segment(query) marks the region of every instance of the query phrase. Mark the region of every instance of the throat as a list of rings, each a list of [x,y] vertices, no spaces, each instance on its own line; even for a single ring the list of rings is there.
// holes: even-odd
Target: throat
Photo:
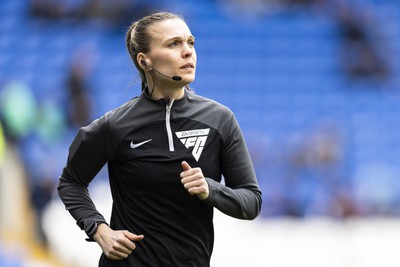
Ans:
[[[153,99],[157,100],[162,99],[168,99],[172,100],[179,99],[183,97],[185,93],[185,89],[183,86],[182,88],[166,89],[160,89],[154,88],[154,90],[152,93],[150,89],[150,95]]]

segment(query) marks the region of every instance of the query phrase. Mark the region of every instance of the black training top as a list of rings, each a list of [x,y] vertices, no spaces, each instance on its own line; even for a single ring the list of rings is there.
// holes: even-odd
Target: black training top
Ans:
[[[197,95],[190,91],[185,91],[185,96],[179,100],[169,101],[165,99],[153,100],[145,92],[116,109],[109,112],[86,127],[81,128],[70,147],[68,160],[59,181],[58,192],[67,209],[75,219],[78,225],[90,238],[95,233],[97,223],[106,221],[96,209],[88,193],[88,185],[107,162],[113,202],[110,227],[115,230],[127,230],[135,234],[143,234],[145,239],[136,243],[137,247],[127,259],[120,261],[108,260],[103,253],[98,266],[122,266],[139,267],[143,266],[204,267],[209,266],[214,241],[213,222],[213,206],[228,215],[242,219],[253,219],[259,214],[261,206],[261,192],[258,185],[252,163],[239,126],[232,112],[224,106],[214,101]],[[206,201],[190,195],[184,188],[180,181],[181,161],[187,161],[191,167],[200,167],[209,185],[210,193]],[[223,175],[224,183],[220,183]]]

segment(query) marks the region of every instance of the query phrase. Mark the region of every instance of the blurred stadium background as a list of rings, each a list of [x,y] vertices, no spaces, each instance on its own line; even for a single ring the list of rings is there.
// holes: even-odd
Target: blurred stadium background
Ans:
[[[125,49],[124,34],[132,20],[154,11],[165,10],[182,13],[195,36],[198,56],[197,79],[191,86],[197,93],[214,99],[228,106],[235,112],[249,146],[263,193],[263,208],[261,216],[253,222],[234,220],[216,212],[216,241],[212,266],[327,267],[345,267],[400,266],[400,183],[400,0],[390,0],[139,0],[1,0],[0,6],[0,267],[95,267],[100,251],[97,244],[84,241],[85,237],[61,204],[55,192],[58,177],[66,160],[68,147],[78,128],[141,92],[140,81]],[[108,215],[110,202],[105,169],[90,187],[99,209]]]

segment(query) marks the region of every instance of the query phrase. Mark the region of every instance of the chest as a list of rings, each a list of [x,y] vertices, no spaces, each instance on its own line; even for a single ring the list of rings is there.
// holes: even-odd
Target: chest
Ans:
[[[182,170],[181,165],[181,161],[186,161],[193,167],[199,167],[202,169],[204,176],[219,180],[221,176],[220,163],[220,156],[223,148],[222,139],[216,130],[202,123],[190,120],[171,120],[168,125],[164,119],[159,121],[154,121],[132,128],[122,140],[116,150],[112,164],[119,180],[124,180],[126,183],[136,187],[161,187],[178,186],[179,181],[179,175]]]

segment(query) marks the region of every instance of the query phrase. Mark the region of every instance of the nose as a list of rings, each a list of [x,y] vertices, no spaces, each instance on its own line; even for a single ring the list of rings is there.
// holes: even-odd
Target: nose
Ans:
[[[191,57],[194,52],[194,47],[188,44],[184,44],[182,54],[183,57],[186,58]]]

